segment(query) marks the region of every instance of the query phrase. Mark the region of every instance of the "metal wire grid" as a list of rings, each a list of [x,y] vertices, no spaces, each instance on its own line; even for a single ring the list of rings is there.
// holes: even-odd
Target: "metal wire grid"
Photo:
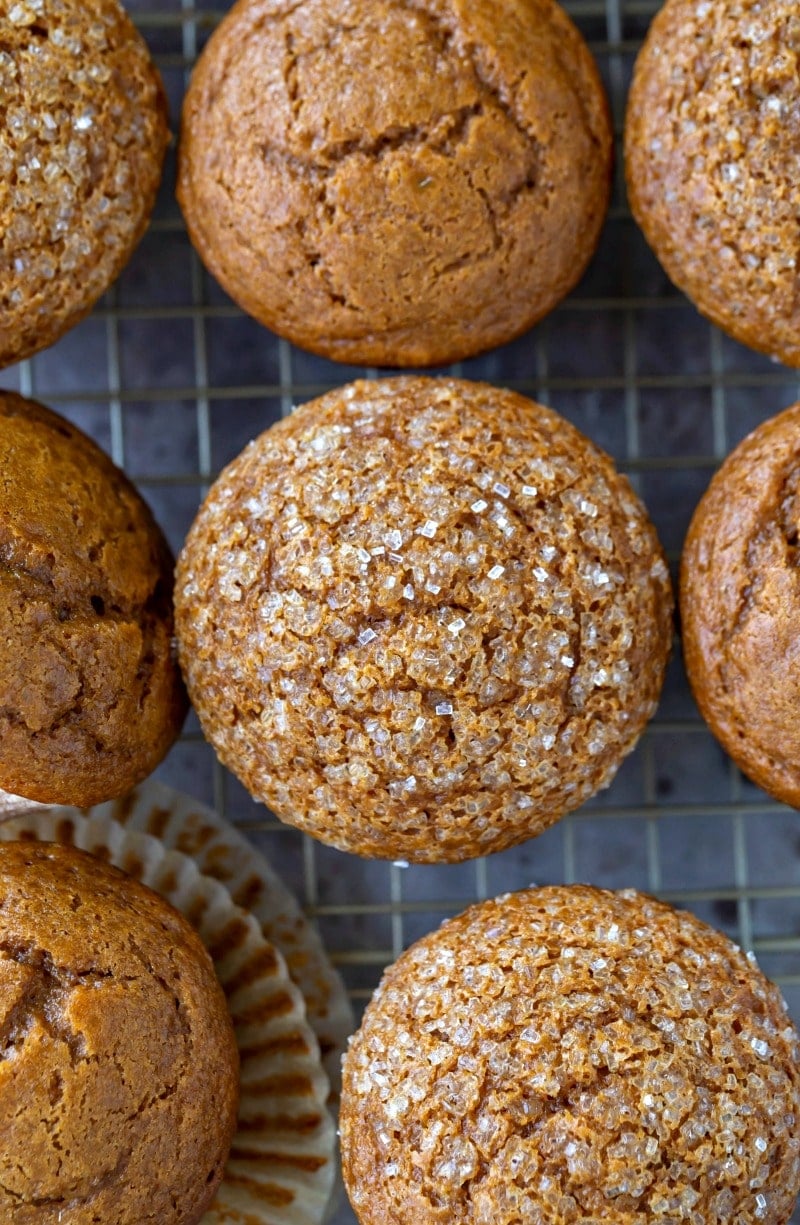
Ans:
[[[635,885],[689,907],[757,953],[764,969],[781,984],[796,1018],[800,1019],[800,828],[796,816],[748,783],[718,749],[691,703],[677,648],[660,711],[609,791],[522,849],[465,865],[441,868],[372,864],[330,851],[264,815],[215,761],[194,722],[159,774],[208,801],[248,831],[305,898],[359,1007],[368,999],[385,964],[417,937],[472,901],[531,882],[590,880],[609,887]],[[129,470],[177,546],[213,474],[251,437],[297,403],[364,372],[338,367],[298,351],[251,324],[213,285],[189,246],[168,178],[151,232],[130,269],[90,319],[54,349],[3,374],[2,383],[51,403],[89,431]],[[510,385],[560,410],[614,455],[644,496],[674,564],[691,511],[719,460],[754,424],[800,397],[793,374],[745,351],[698,318],[658,270],[625,209],[620,153],[615,199],[599,256],[578,292],[530,335],[498,352],[451,368],[451,372]],[[588,38],[606,79],[619,137],[632,61],[657,0],[566,0],[565,6]],[[163,71],[176,121],[183,86],[206,36],[230,3],[220,0],[199,9],[191,0],[127,0]]]

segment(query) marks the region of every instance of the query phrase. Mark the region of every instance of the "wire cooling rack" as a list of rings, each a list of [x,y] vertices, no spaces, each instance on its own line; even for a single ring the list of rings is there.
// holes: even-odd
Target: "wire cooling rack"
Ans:
[[[364,1005],[385,967],[407,944],[474,900],[528,884],[585,880],[607,887],[636,886],[685,906],[756,952],[764,971],[780,983],[796,1019],[800,1020],[800,817],[767,797],[738,773],[706,730],[690,697],[677,645],[659,712],[610,789],[539,838],[513,851],[456,867],[409,867],[359,861],[318,845],[266,814],[220,769],[194,720],[160,771],[160,778],[215,805],[249,833],[306,902],[351,990],[357,1010]],[[333,364],[291,348],[242,315],[208,277],[191,250],[174,198],[174,161],[171,157],[153,225],[127,272],[92,316],[54,348],[0,375],[0,384],[43,399],[90,432],[136,480],[178,550],[209,480],[255,435],[296,404],[368,371]],[[643,496],[675,568],[691,513],[721,458],[760,421],[800,398],[796,375],[736,345],[701,319],[665,278],[625,209],[620,151],[614,201],[597,257],[577,291],[540,327],[502,350],[450,368],[450,372],[508,385],[556,408],[615,456]],[[657,5],[653,0],[567,0],[566,5],[595,52],[612,101],[619,146],[625,99],[635,53]],[[163,71],[176,129],[182,93],[196,55],[229,2],[221,0],[197,8],[190,0],[127,0]],[[343,1208],[338,1225],[354,1220]]]

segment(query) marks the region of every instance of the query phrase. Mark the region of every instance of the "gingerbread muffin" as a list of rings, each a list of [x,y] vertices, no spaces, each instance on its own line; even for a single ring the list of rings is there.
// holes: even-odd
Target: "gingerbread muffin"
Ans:
[[[681,573],[681,605],[684,655],[690,683],[703,716],[728,753],[751,779],[782,801],[800,808],[800,730],[796,714],[800,705],[800,661],[797,650],[797,627],[800,616],[800,403],[762,424],[728,456],[697,508],[685,543]]]
[[[696,918],[632,891],[616,894],[585,887],[528,890],[475,906],[414,945],[388,970],[345,1057],[341,1136],[345,1183],[361,1225],[517,1225],[522,1222],[648,1225],[654,1221],[786,1225],[800,1185],[800,1045],[779,992],[734,944]]]
[[[629,99],[625,137],[628,192],[633,213],[669,276],[705,316],[743,343],[794,366],[800,366],[800,301],[796,292],[797,216],[800,205],[800,150],[796,50],[800,33],[800,17],[795,6],[778,0],[736,0],[724,3],[693,0],[668,0],[655,18],[637,62]]]
[[[307,404],[252,443],[219,477],[192,528],[176,569],[176,619],[181,663],[205,733],[226,765],[281,818],[338,847],[365,855],[421,861],[459,860],[501,849],[538,833],[609,782],[655,708],[672,636],[671,583],[654,530],[627,481],[592,443],[558,415],[508,391],[462,381],[415,378],[355,383]]]
[[[146,504],[121,472],[89,438],[50,410],[9,392],[0,392],[0,777],[2,790],[37,801],[85,806],[122,795],[154,769],[178,735],[188,706],[177,664],[173,657],[172,556]]]
[[[53,343],[86,314],[123,269],[145,229],[159,185],[168,136],[165,99],[161,82],[145,45],[117,0],[6,0],[0,6],[0,92],[4,123],[0,136],[0,367],[20,360]]]
[[[456,360],[511,340],[551,310],[579,280],[597,244],[609,200],[612,135],[607,103],[595,64],[579,33],[555,0],[430,0],[411,6],[399,0],[309,0],[301,5],[278,5],[272,0],[239,0],[211,39],[194,74],[184,107],[178,194],[193,242],[207,266],[231,296],[256,319],[302,347],[344,362],[397,366],[424,365]]]
[[[207,952],[187,921],[160,897],[121,872],[73,848],[23,843],[0,844],[0,1116],[3,1120],[3,1143],[0,1149],[0,1215],[5,1225],[76,1225],[113,1221],[115,1225],[196,1225],[210,1203],[221,1178],[236,1123],[238,1092],[238,1054],[226,1003]]]

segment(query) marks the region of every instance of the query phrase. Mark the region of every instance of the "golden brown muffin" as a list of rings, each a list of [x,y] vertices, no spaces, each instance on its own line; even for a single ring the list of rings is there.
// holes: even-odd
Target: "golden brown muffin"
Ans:
[[[191,530],[176,571],[176,615],[180,660],[205,733],[226,765],[282,818],[332,845],[366,855],[422,861],[459,860],[501,849],[535,835],[609,782],[655,708],[673,631],[670,581],[655,532],[640,502],[606,456],[560,416],[510,392],[481,384],[416,377],[353,384],[307,404],[252,443],[219,477]]]
[[[0,367],[23,359],[54,342],[85,315],[121,272],[144,231],[156,197],[168,135],[165,98],[160,78],[144,43],[117,0],[0,0],[0,98],[4,112],[0,139]]]
[[[510,340],[541,318],[578,282],[594,250],[609,203],[612,136],[607,104],[595,64],[579,33],[554,0],[425,0],[414,6],[398,0],[313,0],[289,6],[272,0],[239,0],[209,43],[194,74],[184,107],[178,194],[193,241],[208,268],[237,302],[259,321],[306,349],[345,362],[399,366],[424,365],[456,360]]]
[[[786,1225],[800,1185],[800,1046],[779,992],[734,944],[696,918],[632,891],[615,894],[580,886],[528,890],[474,906],[413,946],[388,971],[344,1060],[341,1136],[345,1183],[361,1225],[520,1225],[651,1225],[656,1222]]]
[[[238,1094],[238,1057],[231,1020],[208,953],[185,919],[155,893],[111,867],[73,848],[10,842],[0,846],[0,1113],[3,1141],[0,1151],[0,1217],[5,1225],[146,1225],[196,1225],[216,1193],[235,1128]]]
[[[800,808],[800,658],[798,654],[798,624],[800,617],[800,577],[798,543],[800,528],[800,403],[759,426],[726,459],[697,508],[685,543],[681,573],[681,604],[684,659],[693,692],[702,714],[725,749],[749,777],[781,801]]]
[[[54,842],[77,848],[120,869],[156,892],[185,916],[211,956],[226,1000],[240,1055],[239,1124],[230,1148],[226,1170],[202,1225],[268,1225],[287,1225],[322,1225],[325,1206],[335,1182],[336,1143],[333,1122],[325,1106],[330,1084],[320,1064],[319,1048],[306,1021],[305,1004],[276,945],[270,943],[263,922],[234,903],[228,886],[199,872],[195,862],[155,838],[121,827],[111,814],[123,801],[86,811],[53,807],[0,823],[0,840]]]
[[[129,481],[88,437],[50,410],[7,391],[0,394],[0,788],[42,802],[86,806],[122,795],[154,769],[178,735],[186,710],[186,698],[172,649],[172,556],[149,510]]]
[[[637,62],[628,105],[625,140],[628,192],[633,213],[669,276],[706,316],[738,340],[794,366],[800,365],[800,300],[797,293],[797,217],[800,206],[800,148],[797,103],[797,48],[800,37],[800,15],[795,5],[776,0],[701,0],[668,0],[655,19]]]

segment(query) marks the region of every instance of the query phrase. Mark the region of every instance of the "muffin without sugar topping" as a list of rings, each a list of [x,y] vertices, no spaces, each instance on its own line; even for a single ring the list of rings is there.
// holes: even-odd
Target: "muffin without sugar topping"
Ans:
[[[800,660],[797,647],[797,627],[800,614],[800,576],[798,542],[800,527],[800,403],[761,424],[728,456],[697,507],[686,539],[681,566],[681,604],[684,654],[688,676],[701,713],[727,752],[751,779],[782,801],[800,809],[800,730],[796,713],[800,704]]]
[[[69,847],[19,842],[0,845],[0,1187],[0,1217],[5,1225],[196,1225],[209,1205],[222,1176],[236,1122],[238,1095],[238,1056],[231,1019],[209,955],[187,920],[154,892],[97,859]]]
[[[193,75],[184,108],[180,152],[179,197],[193,242],[209,268],[241,307],[294,343],[337,360],[365,365],[416,366],[453,361],[512,339],[553,308],[580,278],[595,248],[609,201],[613,132],[603,87],[590,51],[563,9],[551,0],[310,0],[301,4],[267,0],[238,0],[210,40]]]
[[[155,200],[168,138],[166,104],[161,82],[144,43],[117,0],[8,0],[0,6],[0,93],[4,120],[0,133],[0,367],[22,359],[53,343],[88,312],[119,274],[142,236]]]
[[[683,1221],[691,1225],[786,1225],[800,1185],[800,1047],[779,992],[735,945],[694,917],[632,891],[616,894],[580,886],[528,890],[474,906],[413,946],[387,972],[346,1055],[340,1127],[345,1181],[361,1225],[639,1225]]]
[[[172,648],[172,555],[150,511],[131,483],[90,438],[52,411],[10,392],[0,392],[0,787],[11,794],[42,802],[86,806],[123,795],[155,769],[178,735],[186,712],[186,696]]]
[[[389,858],[456,860],[494,851],[531,837],[609,782],[655,707],[671,639],[671,587],[657,538],[643,508],[612,462],[560,416],[510,392],[456,380],[411,378],[353,384],[306,405],[253,442],[218,479],[189,534],[176,571],[176,619],[181,663],[204,730],[225,764],[282,818],[343,849]]]

